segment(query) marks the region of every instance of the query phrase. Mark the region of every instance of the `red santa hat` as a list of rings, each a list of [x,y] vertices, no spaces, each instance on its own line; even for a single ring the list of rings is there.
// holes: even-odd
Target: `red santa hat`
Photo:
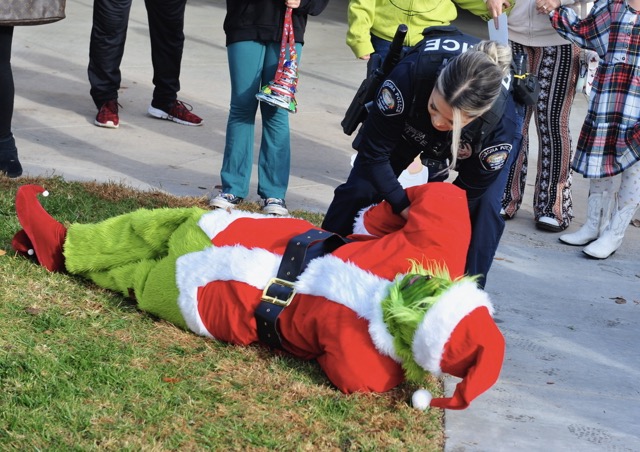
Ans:
[[[423,390],[417,392],[414,396],[414,406],[424,409],[426,405],[450,409],[463,409],[469,406],[472,400],[490,388],[498,379],[504,358],[505,346],[504,338],[492,318],[493,309],[488,296],[485,292],[477,288],[473,281],[466,281],[461,283],[453,284],[427,313],[416,331],[413,339],[412,350],[416,363],[436,376],[446,373],[463,379],[457,385],[451,397],[433,398]]]
[[[15,234],[12,241],[12,245],[17,252],[24,254],[34,255],[40,264],[52,272],[65,270],[64,258],[62,250],[66,234],[66,228],[47,213],[38,200],[37,195],[48,196],[48,192],[42,187],[38,185],[23,185],[17,191],[15,204],[18,220],[24,229]]]

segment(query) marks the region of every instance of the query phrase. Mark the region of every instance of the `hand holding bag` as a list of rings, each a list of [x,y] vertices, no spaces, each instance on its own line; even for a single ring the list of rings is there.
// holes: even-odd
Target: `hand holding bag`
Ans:
[[[65,18],[65,12],[66,0],[0,0],[0,26],[40,25],[55,22]]]

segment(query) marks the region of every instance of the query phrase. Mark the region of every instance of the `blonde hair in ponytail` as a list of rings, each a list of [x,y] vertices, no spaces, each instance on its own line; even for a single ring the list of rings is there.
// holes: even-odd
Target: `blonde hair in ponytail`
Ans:
[[[489,110],[500,94],[503,79],[509,72],[512,56],[510,47],[493,41],[484,40],[478,43],[471,49],[457,56],[448,62],[438,77],[435,87],[452,109],[453,117],[451,151],[452,155],[451,168],[455,166],[459,148],[462,125],[462,113],[472,118],[478,117]]]

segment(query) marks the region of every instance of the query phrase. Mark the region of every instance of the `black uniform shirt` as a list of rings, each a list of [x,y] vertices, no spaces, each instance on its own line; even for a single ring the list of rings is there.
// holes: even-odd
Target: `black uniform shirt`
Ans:
[[[461,33],[454,27],[431,27],[419,50],[415,49],[401,60],[382,84],[371,107],[354,146],[358,151],[359,164],[367,169],[366,173],[380,195],[390,203],[397,214],[411,204],[397,178],[400,173],[420,154],[441,163],[445,168],[450,157],[451,132],[440,132],[433,127],[428,112],[428,100],[443,61],[455,57],[479,41],[476,37]],[[515,106],[512,95],[508,93],[504,113],[500,120],[490,132],[481,133],[482,119],[475,119],[463,129],[463,136],[456,166],[458,174],[453,183],[466,190],[469,200],[479,197],[496,178],[507,159],[515,132]],[[415,70],[419,52],[423,52],[420,58],[428,58],[431,63],[420,62],[419,68],[429,68],[422,71]],[[436,175],[431,167],[429,180],[445,180],[448,174]],[[510,92],[510,77],[504,80],[504,89]],[[447,30],[446,34],[438,36],[439,30]]]

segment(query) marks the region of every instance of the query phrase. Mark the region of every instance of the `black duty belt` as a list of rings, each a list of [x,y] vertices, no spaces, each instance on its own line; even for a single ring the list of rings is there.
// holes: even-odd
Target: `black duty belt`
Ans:
[[[276,277],[271,279],[263,291],[260,303],[255,312],[258,336],[261,341],[274,348],[282,348],[281,340],[278,327],[278,317],[284,308],[290,304],[295,295],[294,283],[297,278],[304,270],[309,262],[313,259],[332,252],[348,241],[339,235],[317,229],[312,229],[304,233],[294,237],[288,242]]]

